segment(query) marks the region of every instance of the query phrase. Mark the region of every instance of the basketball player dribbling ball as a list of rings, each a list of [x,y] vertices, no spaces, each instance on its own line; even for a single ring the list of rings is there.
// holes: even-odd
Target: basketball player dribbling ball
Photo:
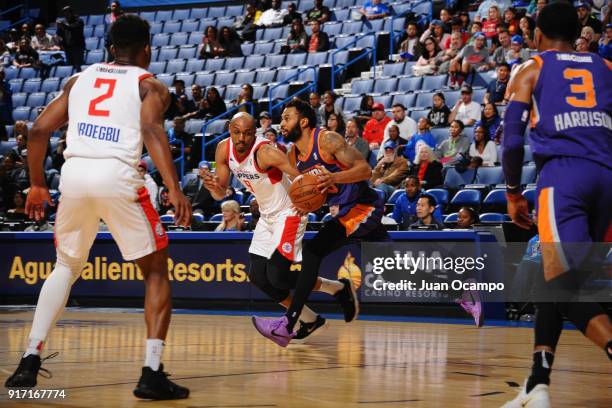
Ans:
[[[536,303],[535,336],[532,372],[518,396],[503,407],[550,407],[549,386],[555,350],[562,330],[564,315],[612,359],[612,327],[608,316],[600,304],[579,297],[580,289],[590,273],[582,267],[589,256],[588,243],[610,241],[611,225],[612,191],[610,184],[612,177],[612,122],[610,116],[612,108],[612,76],[610,63],[592,53],[575,53],[572,48],[579,25],[575,9],[569,3],[557,2],[545,6],[538,15],[535,42],[541,53],[520,66],[509,84],[510,103],[505,113],[503,163],[507,183],[508,211],[514,222],[525,228],[530,226],[527,203],[520,193],[524,135],[530,111],[532,115],[531,144],[539,170],[537,210],[538,228],[541,243],[545,283],[542,291],[555,294],[554,302]],[[579,248],[570,243],[585,243]]]
[[[309,104],[298,99],[294,99],[286,105],[282,114],[281,131],[286,140],[294,143],[288,154],[293,166],[300,174],[305,173],[315,174],[320,178],[319,190],[327,193],[327,204],[340,206],[339,213],[324,225],[312,240],[306,242],[303,251],[302,269],[299,275],[292,302],[285,315],[279,319],[270,320],[254,317],[253,322],[258,331],[267,338],[284,347],[295,337],[294,329],[307,298],[315,286],[320,265],[323,258],[335,250],[350,242],[357,240],[376,241],[390,241],[389,235],[381,224],[381,220],[384,210],[384,199],[368,186],[367,180],[371,177],[371,168],[359,151],[348,145],[342,136],[337,133],[323,130],[316,127],[316,114]],[[358,299],[351,281],[351,297]],[[350,321],[345,315],[345,321]]]
[[[285,307],[289,306],[292,298],[289,291],[295,287],[298,273],[290,271],[292,263],[302,261],[302,241],[308,218],[298,213],[293,208],[288,193],[290,186],[289,176],[298,177],[299,173],[290,163],[288,157],[264,137],[256,137],[255,119],[247,113],[238,113],[232,119],[229,126],[230,137],[220,142],[216,150],[216,175],[210,174],[204,178],[204,185],[215,199],[220,200],[224,198],[226,189],[230,181],[231,173],[256,197],[261,215],[255,229],[249,251],[250,262],[249,275],[250,281],[273,300]],[[332,280],[317,278],[315,290],[327,293],[335,297],[343,308],[345,315],[352,320],[357,312],[355,302],[348,279]],[[327,321],[305,305],[299,316],[300,328],[296,335],[296,343],[302,343],[319,333]]]
[[[169,191],[169,200],[174,205],[176,224],[188,226],[191,219],[191,205],[180,190],[163,124],[163,115],[171,101],[167,88],[146,71],[151,59],[149,24],[137,16],[127,15],[117,19],[110,28],[114,63],[93,65],[69,80],[61,94],[49,104],[33,125],[28,143],[31,188],[27,198],[26,210],[30,217],[40,219],[44,214],[44,205],[52,202],[44,180],[43,164],[50,134],[68,122],[67,147],[60,182],[61,197],[55,223],[56,265],[41,289],[29,338],[29,343],[16,371],[4,384],[8,387],[34,387],[41,367],[40,354],[49,331],[63,311],[72,285],[80,275],[97,234],[100,218],[106,223],[125,260],[137,262],[145,281],[145,318],[147,329],[146,356],[140,379],[134,391],[135,396],[148,399],[179,399],[188,397],[189,390],[168,380],[160,362],[171,314],[171,291],[167,268],[167,254],[168,238],[150,201],[144,182],[137,169],[144,142]]]

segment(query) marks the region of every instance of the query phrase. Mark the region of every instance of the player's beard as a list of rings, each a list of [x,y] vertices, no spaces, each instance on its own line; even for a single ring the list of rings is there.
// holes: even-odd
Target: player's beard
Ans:
[[[294,143],[302,136],[301,128],[296,124],[292,130],[288,131],[286,135],[283,137],[288,141]]]

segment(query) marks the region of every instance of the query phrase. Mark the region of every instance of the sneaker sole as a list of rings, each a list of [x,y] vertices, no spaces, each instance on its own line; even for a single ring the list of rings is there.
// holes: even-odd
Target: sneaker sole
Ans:
[[[345,322],[349,323],[357,319],[359,315],[360,310],[360,306],[355,287],[353,282],[351,278],[349,277],[348,279],[351,293],[352,293],[355,309],[355,313],[352,319]]]
[[[148,400],[154,400],[158,401],[165,400],[174,400],[185,399],[189,397],[189,392],[186,396],[182,397],[172,397],[162,398],[158,396],[156,396],[149,392],[137,389],[133,389],[133,395],[138,398]]]
[[[302,339],[292,339],[291,343],[289,344],[295,344],[299,345],[306,344],[313,339],[323,332],[327,330],[328,326],[327,319],[324,324],[316,329],[310,334],[306,337]]]

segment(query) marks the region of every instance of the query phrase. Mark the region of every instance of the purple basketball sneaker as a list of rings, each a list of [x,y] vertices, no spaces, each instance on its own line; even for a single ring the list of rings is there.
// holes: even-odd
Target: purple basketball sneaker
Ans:
[[[287,330],[288,320],[286,316],[284,316],[279,319],[264,319],[256,316],[252,317],[252,321],[256,329],[265,337],[271,340],[282,347],[286,347],[296,334],[295,332],[291,333]]]

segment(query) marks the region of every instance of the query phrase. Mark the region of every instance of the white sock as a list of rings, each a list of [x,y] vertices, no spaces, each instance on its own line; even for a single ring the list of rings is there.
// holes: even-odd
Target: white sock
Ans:
[[[23,357],[27,357],[29,355],[40,355],[44,345],[44,340],[42,339],[30,338],[28,344],[26,351],[23,355]]]
[[[330,294],[331,295],[335,295],[336,293],[344,288],[344,284],[343,283],[336,280],[329,280],[324,278],[320,278],[321,280],[321,285],[318,291]]]
[[[306,323],[310,323],[315,322],[317,318],[317,314],[311,309],[308,306],[304,305],[304,306],[301,313],[299,317],[299,320],[304,322]]]
[[[159,339],[146,339],[146,354],[144,366],[149,367],[154,371],[158,371],[164,346],[163,340]]]

